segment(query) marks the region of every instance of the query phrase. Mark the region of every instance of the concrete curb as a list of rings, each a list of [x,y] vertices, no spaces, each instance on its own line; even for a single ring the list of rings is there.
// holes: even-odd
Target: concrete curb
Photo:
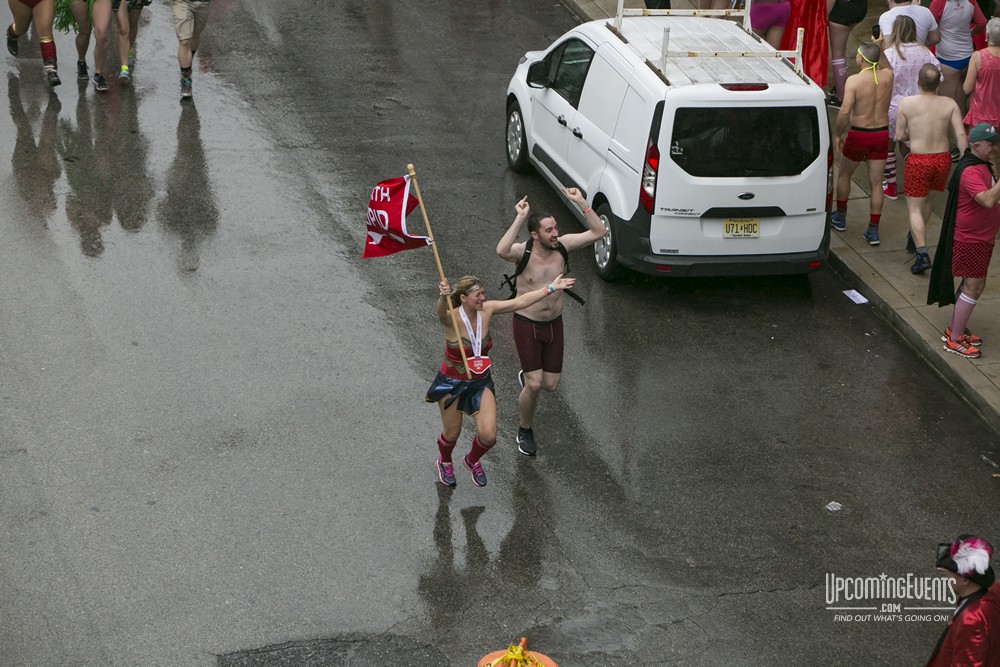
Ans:
[[[849,247],[837,251],[831,250],[829,258],[830,267],[867,298],[875,310],[902,338],[974,411],[996,431],[1000,434],[1000,407],[986,397],[993,392],[976,390],[976,385],[985,381],[981,373],[974,369],[971,361],[942,353],[941,345],[937,341],[941,332],[934,330],[923,316],[918,313],[903,297],[854,250]]]

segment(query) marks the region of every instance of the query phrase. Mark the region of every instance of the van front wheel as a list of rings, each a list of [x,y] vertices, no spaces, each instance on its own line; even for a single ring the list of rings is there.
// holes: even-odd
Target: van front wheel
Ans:
[[[516,100],[512,100],[507,108],[506,137],[506,151],[507,159],[510,169],[519,173],[527,173],[531,170],[528,161],[528,151],[525,133],[524,119],[519,105]]]
[[[605,203],[597,208],[597,213],[605,227],[606,235],[597,241],[594,245],[594,262],[597,275],[607,281],[613,280],[621,274],[621,268],[618,261],[618,248],[616,228],[618,223],[609,205]]]

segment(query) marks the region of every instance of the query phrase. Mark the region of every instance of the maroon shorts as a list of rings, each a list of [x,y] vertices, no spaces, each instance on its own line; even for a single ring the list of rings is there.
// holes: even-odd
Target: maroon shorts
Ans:
[[[43,1],[41,0],[19,0],[20,3],[28,7],[32,7],[32,8],[41,2]]]
[[[562,316],[547,322],[540,322],[528,319],[515,313],[513,317],[513,334],[522,369],[525,373],[541,369],[549,373],[561,373],[564,345]]]
[[[851,128],[848,133],[843,146],[843,156],[849,160],[856,162],[871,160],[886,160],[888,156],[889,136],[887,127],[871,129]]]
[[[951,158],[948,152],[932,154],[919,154],[911,153],[906,157],[904,179],[904,194],[908,197],[926,197],[930,190],[941,191],[945,189],[952,165]]]
[[[971,278],[986,278],[994,247],[994,243],[988,242],[962,242],[955,240],[953,244],[952,265],[952,275],[956,277]]]

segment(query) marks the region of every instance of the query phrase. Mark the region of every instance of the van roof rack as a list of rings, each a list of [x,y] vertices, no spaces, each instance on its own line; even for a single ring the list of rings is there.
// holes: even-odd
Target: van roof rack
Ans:
[[[646,63],[665,79],[662,71],[669,59],[709,57],[722,58],[753,57],[782,59],[791,67],[800,78],[804,76],[802,66],[802,54],[804,39],[804,28],[798,28],[796,38],[796,48],[792,50],[748,50],[726,51],[719,50],[699,51],[686,50],[676,51],[669,51],[670,35],[670,26],[664,26],[659,68],[647,59]],[[749,11],[752,0],[745,0],[745,9],[668,10],[624,8],[624,0],[618,0],[617,13],[613,23],[606,26],[627,43],[629,41],[620,33],[624,17],[651,17],[664,16],[687,17],[743,17],[740,27],[760,44],[761,38],[754,34],[750,25]]]

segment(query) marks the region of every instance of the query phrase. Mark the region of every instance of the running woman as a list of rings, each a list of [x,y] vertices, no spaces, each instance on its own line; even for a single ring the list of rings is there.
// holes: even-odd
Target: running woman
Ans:
[[[447,281],[439,283],[439,297],[436,303],[436,313],[445,331],[445,358],[425,397],[425,401],[438,403],[442,421],[442,431],[437,440],[439,455],[436,464],[439,482],[449,488],[456,485],[452,452],[461,433],[464,414],[473,417],[476,429],[471,451],[461,459],[476,486],[483,487],[488,483],[480,459],[496,443],[496,401],[488,354],[492,345],[490,322],[493,315],[513,312],[540,302],[556,292],[572,287],[576,279],[566,279],[559,275],[547,285],[509,300],[486,300],[482,282],[474,276],[464,276],[458,280],[453,290]],[[453,315],[464,335],[459,341],[452,319]],[[462,346],[471,378],[468,373],[458,345]],[[452,311],[447,307],[450,299]]]
[[[56,46],[53,39],[54,0],[9,0],[9,5],[14,21],[9,25],[6,34],[8,52],[17,57],[19,51],[18,38],[25,33],[34,21],[48,83],[53,87],[60,85],[61,81],[58,75]]]

